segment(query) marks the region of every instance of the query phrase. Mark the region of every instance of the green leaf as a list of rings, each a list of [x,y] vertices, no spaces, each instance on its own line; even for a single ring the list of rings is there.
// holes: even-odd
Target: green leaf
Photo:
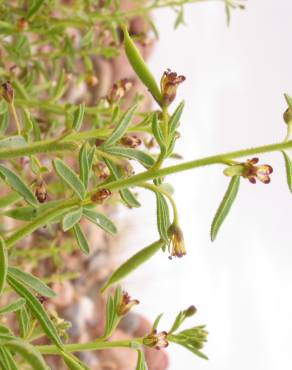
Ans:
[[[54,167],[57,173],[64,181],[75,193],[82,201],[85,198],[86,192],[84,185],[74,171],[69,167],[61,160],[59,159],[55,159],[53,163],[54,163]]]
[[[22,338],[26,338],[29,331],[30,326],[31,318],[25,305],[19,310],[17,312],[17,316],[19,328],[20,337]]]
[[[88,185],[89,173],[89,167],[88,158],[87,147],[87,143],[85,142],[82,146],[79,153],[79,162],[80,174],[80,178],[86,189]]]
[[[8,255],[4,239],[0,236],[0,297],[4,289],[6,282],[8,270]]]
[[[122,116],[115,129],[114,130],[104,143],[103,146],[108,146],[113,144],[117,142],[118,140],[122,138],[131,122],[133,116],[137,108],[137,105],[134,105],[128,109]]]
[[[8,282],[12,289],[22,297],[26,300],[27,304],[35,317],[37,318],[42,328],[45,333],[58,348],[62,349],[63,345],[56,329],[53,323],[42,305],[39,301],[21,282],[17,280],[10,274],[8,274]]]
[[[162,98],[160,90],[152,74],[145,63],[140,53],[140,52],[131,38],[126,28],[127,27],[123,27],[125,51],[128,59],[132,67],[140,79],[149,90],[152,95],[159,105],[162,101]]]
[[[71,354],[63,352],[61,354],[65,363],[70,370],[90,370],[89,368],[76,357],[72,354]]]
[[[240,181],[240,176],[234,176],[231,180],[227,190],[221,203],[220,204],[218,209],[213,220],[211,227],[211,240],[214,241],[221,226],[226,217],[227,216],[234,201],[238,192]]]
[[[292,98],[286,93],[285,92],[284,96],[287,103],[290,109],[292,109]]]
[[[83,121],[85,110],[85,106],[83,102],[82,105],[81,103],[76,111],[75,110],[72,126],[72,128],[77,132],[81,129]]]
[[[116,227],[111,220],[104,215],[100,213],[90,209],[86,208],[83,209],[83,214],[87,219],[95,224],[101,228],[105,231],[113,235],[117,233],[117,229]]]
[[[119,191],[119,193],[122,199],[128,207],[132,208],[133,207],[139,207],[141,206],[137,199],[136,198],[129,189],[124,189]],[[104,160],[111,173],[116,180],[122,178],[121,172],[117,166],[111,161],[107,159],[104,158]]]
[[[18,208],[10,209],[4,212],[3,215],[17,220],[27,221],[32,221],[38,214],[38,209],[31,207],[20,207]]]
[[[31,19],[40,9],[43,4],[44,4],[45,0],[33,0],[29,2],[31,4],[28,10],[28,12],[26,16],[26,19]]]
[[[288,155],[283,150],[282,152],[283,156],[284,156],[286,172],[287,182],[290,192],[292,193],[292,164],[290,159]]]
[[[152,331],[157,330],[159,323],[163,315],[163,313],[162,313],[158,315],[154,322],[152,329]]]
[[[175,111],[170,118],[169,123],[169,131],[172,136],[174,134],[176,130],[179,125],[179,123],[184,107],[185,103],[183,100],[178,106]]]
[[[166,145],[164,137],[160,126],[157,114],[156,112],[153,116],[152,123],[152,132],[160,148],[162,154],[165,154],[166,152]]]
[[[54,102],[60,99],[63,95],[66,89],[66,84],[64,84],[65,80],[65,75],[66,77],[65,71],[66,70],[62,69],[59,75],[55,88],[53,92],[52,97],[50,100],[50,102]]]
[[[76,225],[80,220],[82,216],[82,212],[83,210],[81,206],[79,209],[71,211],[64,216],[62,221],[62,225],[63,231],[66,231],[70,229]]]
[[[144,248],[138,252],[121,265],[112,275],[101,290],[103,292],[111,286],[115,284],[124,278],[148,260],[159,250],[164,246],[164,241],[159,240]]]
[[[14,360],[12,355],[10,351],[6,348],[3,346],[4,347],[0,347],[0,366],[2,370],[18,370],[18,367]]]
[[[168,230],[171,224],[170,219],[169,210],[167,202],[162,194],[155,192],[156,198],[157,219],[157,226],[159,234],[162,240],[163,240],[167,243],[169,241]]]
[[[26,302],[25,299],[21,298],[14,301],[9,304],[8,304],[0,309],[0,314],[4,314],[14,312],[19,310],[24,306]]]
[[[4,135],[8,127],[9,119],[9,112],[7,111],[1,113],[0,122],[0,135]]]
[[[15,338],[16,339],[6,340],[0,340],[0,344],[6,348],[21,355],[31,366],[34,370],[49,370],[49,369],[44,360],[41,354],[37,349],[36,347],[23,340]]]
[[[103,337],[103,339],[106,339],[110,337],[118,325],[120,321],[123,317],[118,314],[118,309],[121,303],[122,299],[122,291],[120,286],[117,286],[116,290],[113,298],[110,294],[110,296],[108,296],[106,308],[106,320],[105,329]]]
[[[152,156],[142,151],[134,149],[115,146],[113,147],[105,147],[103,150],[106,152],[115,156],[126,157],[124,158],[134,159],[141,163],[145,168],[149,168],[154,165],[155,161]]]
[[[0,199],[0,208],[4,208],[13,204],[17,202],[21,197],[18,193],[14,192],[11,192],[1,198]]]
[[[5,167],[1,165],[0,166],[0,177],[14,190],[18,193],[30,204],[35,207],[39,206],[38,202],[30,188],[29,188],[17,174]]]
[[[19,148],[27,146],[27,143],[25,139],[21,136],[10,136],[8,137],[3,138],[5,139],[0,140],[0,149],[9,149],[7,148],[14,149]],[[1,154],[1,150],[0,152]]]
[[[38,278],[33,275],[22,270],[16,267],[9,267],[8,270],[8,275],[12,277],[21,283],[25,284],[25,285],[34,290],[41,295],[47,297],[51,298],[56,297],[56,293]]]
[[[137,350],[138,356],[136,368],[136,370],[147,370],[148,368],[146,363],[144,354],[142,350]]]
[[[86,238],[82,231],[82,230],[79,224],[76,224],[73,228],[74,235],[81,251],[87,255],[88,255],[90,251],[88,243]]]

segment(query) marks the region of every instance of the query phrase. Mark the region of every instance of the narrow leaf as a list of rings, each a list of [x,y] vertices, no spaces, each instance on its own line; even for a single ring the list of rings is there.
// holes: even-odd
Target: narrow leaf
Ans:
[[[156,112],[153,116],[152,123],[152,132],[156,140],[160,147],[161,152],[164,153],[166,152],[166,145],[165,141],[159,122],[158,117]]]
[[[155,193],[156,197],[157,218],[157,226],[159,234],[162,240],[163,240],[167,243],[169,239],[168,232],[171,222],[170,223],[170,218],[168,206],[167,202],[162,194],[161,194],[157,192]]]
[[[164,243],[163,241],[159,240],[146,247],[138,252],[121,265],[112,275],[104,286],[101,291],[103,292],[111,286],[115,284],[124,278],[152,257],[159,250],[163,247]]]
[[[22,297],[25,299],[29,307],[33,314],[38,320],[43,330],[46,334],[51,340],[58,348],[62,349],[62,343],[57,331],[53,323],[42,305],[39,301],[24,285],[9,274],[8,277],[8,282],[12,289]]]
[[[45,1],[46,0],[34,0],[30,2],[31,4],[31,5],[28,10],[28,12],[26,18],[29,19],[30,19],[38,12]]]
[[[117,229],[115,225],[113,224],[111,220],[104,215],[100,213],[90,209],[84,208],[83,211],[83,215],[89,220],[94,223],[105,231],[111,234],[115,234],[117,233]]]
[[[9,267],[8,270],[8,275],[12,277],[18,281],[24,284],[30,288],[34,290],[41,295],[47,297],[52,298],[56,296],[56,293],[43,282],[38,278],[33,275],[22,270],[16,267]]]
[[[35,207],[38,207],[38,202],[30,188],[28,187],[18,175],[9,169],[1,165],[0,166],[0,177],[14,190],[18,193],[30,204]]]
[[[134,159],[141,163],[145,168],[150,168],[155,162],[155,161],[152,156],[144,152],[139,150],[115,146],[113,147],[106,147],[105,146],[104,151],[115,156],[126,157],[124,158]]]
[[[290,159],[286,152],[282,151],[283,156],[284,156],[286,172],[288,186],[291,193],[292,193],[292,164]]]
[[[86,238],[82,231],[82,230],[79,224],[76,224],[73,228],[74,235],[81,251],[87,255],[88,255],[90,251],[88,243]]]
[[[120,139],[122,138],[131,122],[131,121],[136,109],[137,109],[137,105],[134,105],[128,109],[122,116],[115,129],[114,130],[104,143],[103,145],[106,146],[111,145],[115,143]]]
[[[240,181],[240,176],[234,176],[231,180],[227,190],[221,203],[220,204],[218,209],[213,220],[211,227],[211,240],[214,241],[221,226],[226,217],[227,216],[234,201],[238,192]]]
[[[31,365],[34,370],[49,370],[49,369],[40,353],[36,348],[36,347],[23,340],[14,338],[16,339],[2,341],[4,340],[0,340],[1,346],[3,346],[8,349],[14,352],[18,353]]]
[[[85,107],[84,102],[82,105],[81,103],[76,111],[75,110],[73,121],[72,128],[77,132],[81,129],[83,121],[85,109]]]
[[[3,370],[18,370],[18,367],[16,363],[13,358],[12,354],[11,353],[8,349],[3,346],[3,347],[0,348],[0,365],[1,365]]]
[[[70,229],[76,225],[80,220],[82,216],[82,212],[83,210],[81,206],[79,209],[71,211],[64,216],[62,221],[62,225],[63,231],[66,231]]]
[[[145,358],[144,354],[142,350],[137,350],[138,356],[136,370],[146,370],[148,369],[147,366],[145,359]]]
[[[26,302],[25,299],[21,298],[20,298],[7,305],[0,309],[0,314],[4,314],[14,312],[19,310],[24,306]]]
[[[84,185],[85,189],[86,189],[88,185],[89,173],[88,152],[87,154],[87,143],[85,142],[81,148],[79,154],[79,162],[80,174],[80,178]]]
[[[75,193],[82,201],[85,198],[86,192],[84,185],[74,171],[69,167],[61,160],[59,159],[55,159],[53,163],[56,171],[58,174],[64,181]]]
[[[25,305],[19,310],[17,312],[17,316],[18,320],[20,337],[24,339],[27,335],[29,331],[30,323],[31,322],[30,320],[31,318]]]
[[[174,134],[176,130],[179,125],[179,123],[184,107],[185,103],[183,100],[178,106],[175,111],[172,115],[169,121],[169,128],[170,134]]]
[[[72,354],[71,354],[63,352],[61,354],[65,363],[70,370],[90,370],[89,368],[76,357]]]
[[[8,270],[8,256],[6,247],[4,239],[0,236],[0,297],[4,289],[6,282]]]

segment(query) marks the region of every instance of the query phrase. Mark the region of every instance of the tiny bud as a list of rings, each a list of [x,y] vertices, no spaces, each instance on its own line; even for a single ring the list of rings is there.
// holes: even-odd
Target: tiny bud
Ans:
[[[86,83],[89,88],[95,87],[99,82],[99,80],[96,75],[89,74],[88,76],[87,74],[86,80],[85,78]]]
[[[182,231],[178,225],[172,224],[169,228],[168,233],[171,240],[172,250],[170,258],[172,257],[176,257],[180,258],[184,256],[186,253],[184,239]]]
[[[42,304],[48,301],[48,298],[40,294],[37,294],[36,297],[41,304]]]
[[[292,110],[289,106],[284,113],[283,116],[284,121],[287,125],[292,124]]]
[[[21,20],[20,18],[17,24],[17,29],[19,32],[23,32],[27,30],[28,28],[28,22],[25,18],[21,18]]]
[[[10,104],[13,102],[14,96],[14,91],[12,86],[10,82],[11,81],[5,81],[1,86],[1,94],[4,99]]]
[[[196,307],[193,305],[192,305],[185,310],[185,315],[188,317],[193,316],[197,311]]]
[[[121,144],[130,148],[135,148],[141,145],[142,142],[140,138],[139,138],[135,135],[127,135],[121,138]]]
[[[108,189],[104,189],[106,188],[98,190],[95,194],[94,193],[91,197],[91,199],[94,203],[101,204],[112,195],[111,191]]]
[[[35,193],[37,199],[40,203],[44,203],[47,199],[47,190],[46,185],[44,181],[42,181],[38,183],[36,188]]]

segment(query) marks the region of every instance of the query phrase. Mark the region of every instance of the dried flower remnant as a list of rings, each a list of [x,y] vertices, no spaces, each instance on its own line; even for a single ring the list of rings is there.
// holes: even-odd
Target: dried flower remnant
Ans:
[[[37,199],[40,203],[44,203],[47,199],[48,194],[47,193],[47,189],[46,184],[43,180],[38,182],[35,190],[35,194]]]
[[[171,254],[169,258],[176,257],[180,258],[184,256],[186,253],[185,245],[184,240],[183,234],[181,229],[178,225],[174,224],[172,224],[169,229],[168,232],[171,241],[170,244],[171,248],[172,246]]]
[[[110,172],[108,168],[105,163],[101,162],[99,162],[93,166],[94,171],[97,177],[101,180],[105,180],[110,176]]]
[[[176,96],[177,89],[180,84],[185,81],[186,77],[182,75],[178,76],[176,72],[172,72],[169,68],[163,74],[163,75],[160,82],[161,88],[162,97],[163,101],[163,105],[167,106],[171,104],[174,100]]]
[[[98,77],[92,74],[88,74],[85,79],[85,81],[88,87],[91,88],[92,88],[98,85],[99,81]]]
[[[17,24],[17,29],[19,32],[23,32],[27,30],[28,28],[28,22],[25,18],[21,18],[21,20],[20,18]]]
[[[107,96],[107,100],[111,103],[116,102],[123,98],[128,91],[132,88],[133,84],[130,79],[124,78],[115,83],[112,87],[108,95]]]
[[[155,330],[147,336],[143,338],[143,344],[147,347],[154,348],[158,350],[159,350],[162,348],[166,348],[169,344],[167,338],[168,333],[165,331],[163,331],[159,333]]]
[[[121,140],[121,144],[127,147],[131,148],[135,148],[141,145],[142,141],[140,138],[135,135],[125,135]]]
[[[41,304],[43,304],[48,301],[48,298],[40,294],[37,294],[36,297]]]
[[[134,306],[140,303],[137,299],[133,299],[133,301],[130,296],[127,292],[123,292],[122,299],[120,304],[117,310],[118,315],[123,316],[127,314],[132,308]]]
[[[109,189],[104,188],[99,190],[91,196],[91,199],[94,203],[101,204],[110,197],[112,193],[111,192]]]
[[[2,82],[1,89],[1,95],[9,104],[13,103],[14,97],[14,91],[12,86],[10,82],[11,81],[7,81],[3,83]]]
[[[273,168],[268,164],[260,165],[255,165],[259,162],[259,158],[253,158],[243,163],[236,164],[229,167],[224,170],[224,174],[228,176],[241,176],[248,179],[252,184],[255,184],[257,179],[263,183],[266,184],[270,183],[271,179],[269,175],[273,172]]]

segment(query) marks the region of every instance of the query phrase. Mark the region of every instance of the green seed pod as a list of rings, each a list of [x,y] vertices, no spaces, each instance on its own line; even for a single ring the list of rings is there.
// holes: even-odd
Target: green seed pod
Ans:
[[[162,99],[161,93],[159,88],[152,74],[149,70],[142,57],[138,49],[133,41],[129,35],[127,28],[123,25],[124,41],[124,45],[126,54],[131,65],[136,73],[140,79],[148,89],[152,95],[159,105],[161,105]]]

